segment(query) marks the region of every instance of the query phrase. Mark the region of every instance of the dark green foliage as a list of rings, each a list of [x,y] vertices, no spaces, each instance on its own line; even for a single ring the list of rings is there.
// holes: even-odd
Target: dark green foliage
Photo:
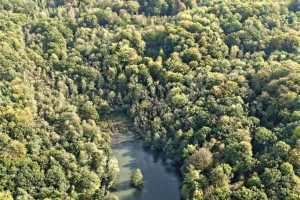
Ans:
[[[296,12],[300,11],[300,1],[298,0],[292,0],[291,3],[290,3],[288,8],[292,11]]]

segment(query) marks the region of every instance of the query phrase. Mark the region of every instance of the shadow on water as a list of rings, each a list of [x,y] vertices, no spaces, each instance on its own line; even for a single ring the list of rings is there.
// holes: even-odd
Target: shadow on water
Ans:
[[[136,190],[134,191],[133,191],[131,195],[126,197],[122,197],[119,199],[124,200],[128,200],[139,199],[141,196],[141,192],[142,194],[141,190]]]
[[[179,178],[176,174],[174,168],[165,160],[163,161],[159,155],[145,149],[141,141],[139,140],[132,140],[128,141],[124,141],[119,143],[113,144],[113,152],[114,156],[118,159],[120,168],[120,173],[119,180],[117,184],[116,189],[113,193],[117,195],[120,200],[180,200],[180,196],[179,189],[180,185]],[[140,168],[144,176],[144,186],[142,190],[138,190],[131,187],[130,182],[130,178],[132,171],[136,169],[136,168]]]

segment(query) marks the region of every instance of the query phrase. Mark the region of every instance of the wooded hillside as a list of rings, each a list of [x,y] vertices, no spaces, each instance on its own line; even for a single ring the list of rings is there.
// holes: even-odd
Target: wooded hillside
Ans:
[[[183,199],[194,200],[268,200],[300,200],[300,0],[292,0],[99,0],[0,0],[0,200],[61,199],[103,200],[114,182],[118,169],[116,160],[111,158],[110,135],[99,128],[105,115],[121,112],[126,113],[149,147],[171,158],[181,170],[183,178],[181,190]]]

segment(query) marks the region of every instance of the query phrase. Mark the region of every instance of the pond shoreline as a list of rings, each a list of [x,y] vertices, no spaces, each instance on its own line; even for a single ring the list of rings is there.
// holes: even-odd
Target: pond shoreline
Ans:
[[[113,194],[119,197],[120,200],[169,200],[180,200],[180,178],[176,171],[175,167],[171,165],[171,162],[167,162],[160,156],[148,149],[146,149],[140,136],[139,136],[129,129],[125,133],[123,128],[121,131],[116,131],[112,133],[112,153],[114,157],[116,157],[119,163],[120,171],[119,179],[115,187],[111,192]],[[140,168],[143,172],[145,184],[143,190],[138,190],[132,187],[130,183],[130,178],[132,171],[137,168]]]
[[[111,146],[125,142],[129,142],[131,141],[133,142],[137,140],[141,140],[141,137],[131,131],[129,131],[125,134],[126,133],[116,133],[111,135],[112,139],[111,144],[113,145]]]

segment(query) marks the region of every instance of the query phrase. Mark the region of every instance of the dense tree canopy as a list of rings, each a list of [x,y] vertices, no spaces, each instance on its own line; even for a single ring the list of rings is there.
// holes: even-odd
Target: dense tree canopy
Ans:
[[[0,199],[105,199],[116,199],[112,196],[107,196],[117,177],[119,163],[111,156],[110,133],[102,128],[103,118],[111,113],[126,113],[148,146],[171,158],[182,173],[182,198],[190,200],[231,199],[235,200],[282,199],[296,200],[300,198],[300,23],[300,0],[263,0],[259,1],[237,0],[127,0],[82,1],[76,0],[0,0]]]

